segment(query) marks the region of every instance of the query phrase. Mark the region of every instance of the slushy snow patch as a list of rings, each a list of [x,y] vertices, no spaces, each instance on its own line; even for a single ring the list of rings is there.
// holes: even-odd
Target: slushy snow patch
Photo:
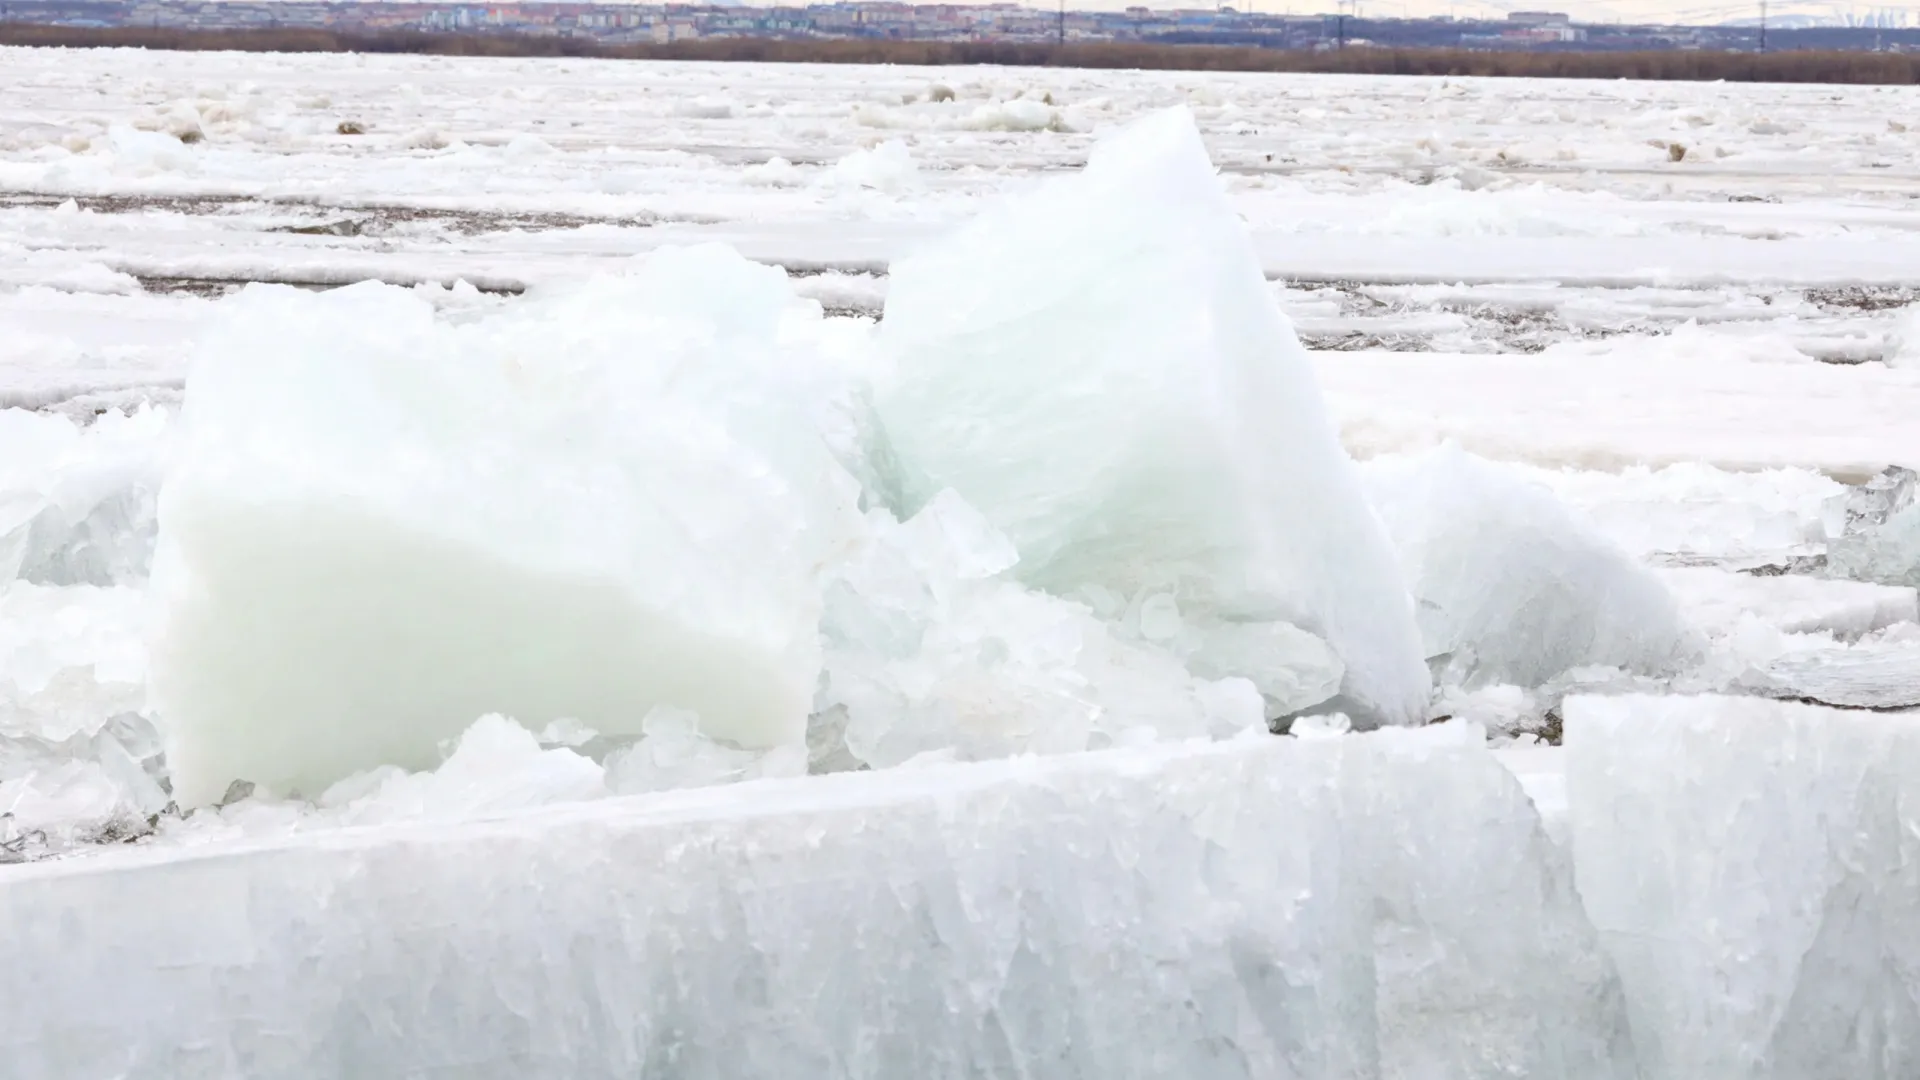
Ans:
[[[957,491],[1015,544],[1020,581],[1063,597],[1170,595],[1182,613],[1240,627],[1296,626],[1325,639],[1345,666],[1344,704],[1366,722],[1413,723],[1425,717],[1428,685],[1410,601],[1394,554],[1326,417],[1310,363],[1265,283],[1245,229],[1216,179],[1190,115],[1178,108],[1154,116],[1097,145],[1084,172],[1047,183],[893,265],[880,342],[897,370],[877,394],[880,451],[895,508],[910,515],[945,487]]]
[[[1528,482],[1522,475],[1448,445],[1419,458],[1373,461],[1363,470],[1373,503],[1391,533],[1412,586],[1427,657],[1447,671],[1443,681],[1474,685],[1497,683],[1537,686],[1571,668],[1600,665],[1647,673],[1667,672],[1701,648],[1666,586],[1659,578],[1572,516],[1551,492]]]
[[[414,292],[369,283],[319,295],[269,286],[248,288],[209,335],[184,407],[181,458],[164,489],[154,578],[160,617],[152,664],[177,796],[184,807],[215,800],[235,778],[312,797],[347,775],[382,764],[421,769],[476,716],[498,711],[534,726],[569,717],[609,735],[634,734],[656,704],[695,710],[706,734],[751,747],[801,743],[819,671],[820,576],[858,529],[855,486],[824,443],[840,378],[817,306],[796,300],[781,273],[718,248],[661,251],[628,274],[556,290],[472,319],[441,317]]]

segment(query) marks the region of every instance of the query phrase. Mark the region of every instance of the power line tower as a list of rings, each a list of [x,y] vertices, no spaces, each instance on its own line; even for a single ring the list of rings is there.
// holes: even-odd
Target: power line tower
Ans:
[[[1767,49],[1768,13],[1767,0],[1760,0],[1759,47],[1760,53],[1765,53]]]
[[[1058,10],[1057,33],[1057,43],[1063,47],[1065,43],[1066,23],[1066,15],[1065,0],[1060,0]]]

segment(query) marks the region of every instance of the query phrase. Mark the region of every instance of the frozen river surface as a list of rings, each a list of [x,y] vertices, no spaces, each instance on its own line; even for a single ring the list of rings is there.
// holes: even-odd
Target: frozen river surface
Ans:
[[[924,1076],[999,1075],[1901,1077],[1920,1072],[1918,735],[1920,615],[1920,88],[0,50],[0,864],[1,982],[0,1055],[23,1075]],[[1115,131],[1183,105],[1219,177],[1196,185],[1176,149],[1081,172]],[[1214,397],[1184,392],[1265,348],[1293,366]],[[1362,720],[1452,720],[1425,731],[1344,736],[1336,707]],[[1396,668],[1380,591],[1415,601],[1402,660]],[[1285,313],[1305,352],[1248,310],[1231,279]],[[714,242],[785,274],[683,250]]]

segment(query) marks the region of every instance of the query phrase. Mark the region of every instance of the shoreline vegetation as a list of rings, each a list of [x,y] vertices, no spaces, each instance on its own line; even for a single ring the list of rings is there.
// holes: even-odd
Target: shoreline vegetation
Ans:
[[[517,58],[557,57],[679,61],[874,64],[930,67],[964,65],[1239,72],[1898,85],[1920,84],[1920,54],[1843,51],[1717,52],[1676,50],[1621,52],[1544,51],[1488,51],[1359,47],[1319,52],[1248,47],[1117,42],[1067,44],[981,41],[953,42],[864,39],[802,39],[713,38],[662,44],[603,44],[583,38],[546,35],[461,34],[408,31],[365,33],[310,29],[191,29],[0,24],[0,46],[305,53],[374,53]]]

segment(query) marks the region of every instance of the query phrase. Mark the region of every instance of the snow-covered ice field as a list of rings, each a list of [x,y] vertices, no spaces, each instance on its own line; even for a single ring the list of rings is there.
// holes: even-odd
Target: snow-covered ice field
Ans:
[[[0,50],[0,1004],[6,1076],[1115,1076],[1856,1078],[1920,1076],[1920,671],[1920,89]]]

